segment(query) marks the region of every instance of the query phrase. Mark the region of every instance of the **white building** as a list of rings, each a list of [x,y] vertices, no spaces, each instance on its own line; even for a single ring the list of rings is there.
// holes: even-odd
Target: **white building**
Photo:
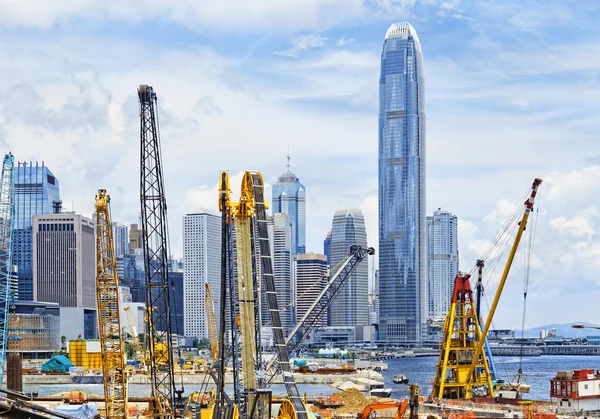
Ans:
[[[433,215],[427,217],[427,267],[428,289],[428,317],[432,319],[445,318],[450,306],[451,295],[455,278],[459,271],[458,258],[458,244],[457,217],[450,212],[439,209]]]
[[[296,283],[296,324],[307,313],[310,307],[317,299],[325,287],[328,279],[328,271],[327,256],[320,254],[310,253],[308,254],[298,254],[295,261]],[[327,326],[327,310],[322,306],[323,311],[322,315],[317,318],[315,323],[315,327],[322,327]]]
[[[184,291],[184,335],[199,339],[208,338],[208,327],[206,319],[205,296],[205,283],[209,283],[214,302],[214,307],[218,326],[220,317],[220,306],[219,302],[221,275],[221,217],[210,210],[202,209],[196,212],[185,215],[183,219]]]
[[[129,252],[129,231],[128,226],[122,224],[116,221],[111,222],[112,228],[113,238],[115,257],[121,257]]]

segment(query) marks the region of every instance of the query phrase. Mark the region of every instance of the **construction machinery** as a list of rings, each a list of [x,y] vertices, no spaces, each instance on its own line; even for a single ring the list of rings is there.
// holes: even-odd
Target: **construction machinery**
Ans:
[[[137,332],[136,323],[131,310],[131,306],[127,306],[123,308],[128,318],[129,329],[131,337],[132,337],[136,355],[136,357],[140,364],[140,369],[145,370],[146,361],[145,353],[142,346]]]
[[[213,360],[213,366],[218,361],[219,355],[219,338],[218,333],[215,313],[214,308],[214,303],[212,294],[210,286],[208,283],[205,283],[205,306],[207,322],[208,326],[209,338],[211,353],[211,357]]]
[[[151,378],[151,415],[156,418],[166,419],[177,416],[177,407],[182,405],[183,386],[176,388],[174,369],[174,359],[172,351],[172,336],[170,316],[170,290],[175,287],[169,272],[169,253],[167,213],[160,145],[157,110],[157,95],[151,86],[141,84],[138,89],[138,95],[140,107],[140,128],[141,162],[140,183],[141,215],[146,295],[146,304],[148,308],[148,319],[146,332],[149,355],[147,359]]]
[[[9,311],[11,303],[13,299],[12,286],[12,273],[13,269],[12,260],[13,249],[14,203],[13,171],[14,163],[14,157],[10,152],[5,155],[3,162],[0,182],[0,384],[2,382],[6,368],[7,352],[7,347],[9,343],[8,329],[9,325]]]
[[[274,340],[289,400],[280,406],[280,416],[289,416],[301,419],[307,419],[306,408],[300,395],[291,372],[289,357],[282,328],[273,274],[273,266],[270,250],[266,212],[267,205],[264,199],[264,184],[262,176],[259,172],[245,172],[243,176],[239,202],[232,202],[230,198],[229,173],[223,170],[220,175],[220,197],[219,206],[223,216],[223,246],[221,301],[221,307],[225,307],[229,301],[232,346],[234,354],[240,341],[242,381],[243,388],[239,390],[234,388],[234,402],[239,408],[240,416],[246,418],[270,417],[271,392],[267,389],[262,370],[262,361],[257,339],[258,328],[257,315],[257,291],[260,285],[264,287],[261,291],[266,294]],[[219,418],[225,408],[223,383],[224,371],[224,343],[219,346],[220,356],[215,412]],[[237,271],[237,285],[233,281],[233,265],[234,261],[232,231],[235,222],[235,260]],[[221,318],[220,337],[225,335],[225,319]],[[239,317],[239,339],[237,339],[236,321]],[[234,381],[237,368],[234,358]],[[230,297],[237,292],[237,301]],[[227,290],[230,296],[227,300]]]
[[[450,309],[445,321],[436,374],[431,395],[433,399],[452,398],[470,398],[481,395],[494,397],[494,391],[485,351],[483,349],[494,314],[530,214],[533,209],[535,198],[542,180],[535,179],[522,209],[523,213],[517,225],[517,231],[486,321],[482,331],[478,317],[468,273],[456,276]]]
[[[376,411],[397,408],[394,418],[397,419],[404,419],[407,408],[410,408],[410,412],[409,419],[418,419],[419,395],[419,388],[417,384],[411,384],[410,389],[410,398],[402,401],[391,400],[391,399],[379,401],[368,405],[357,415],[357,419],[370,419],[373,413]]]
[[[106,419],[126,418],[127,413],[127,387],[123,346],[121,337],[120,318],[119,283],[118,278],[110,212],[110,197],[105,189],[99,189],[95,198],[96,216],[96,290],[100,343],[101,349],[106,412]]]

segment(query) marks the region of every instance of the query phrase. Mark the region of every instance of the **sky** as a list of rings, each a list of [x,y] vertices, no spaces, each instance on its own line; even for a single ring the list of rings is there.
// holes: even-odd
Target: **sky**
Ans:
[[[510,329],[554,323],[598,322],[595,305],[600,299],[600,242],[595,232],[600,216],[600,25],[600,6],[596,2],[489,0],[299,0],[295,2],[223,0],[65,0],[54,2],[27,0],[0,0],[0,150],[13,152],[17,161],[44,161],[60,181],[64,208],[91,216],[96,190],[105,187],[112,196],[112,219],[128,224],[137,221],[139,210],[139,125],[137,88],[141,83],[153,86],[159,97],[159,117],[172,254],[182,256],[182,216],[201,207],[217,209],[217,171],[230,169],[234,192],[239,189],[242,170],[260,170],[269,186],[285,171],[289,154],[291,169],[307,188],[307,250],[319,253],[336,209],[360,207],[365,214],[369,244],[377,249],[377,133],[379,64],[383,37],[392,22],[409,21],[419,34],[424,56],[427,130],[427,214],[440,207],[459,216],[460,269],[469,272],[509,216],[520,205],[534,178],[543,178],[534,219],[535,237],[531,259],[519,252],[501,298],[493,327]],[[500,268],[488,275],[486,294],[492,301]],[[523,295],[528,277],[526,311]]]

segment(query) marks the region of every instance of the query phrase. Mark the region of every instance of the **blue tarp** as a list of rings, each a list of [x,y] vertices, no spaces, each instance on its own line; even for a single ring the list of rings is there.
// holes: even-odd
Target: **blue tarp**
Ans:
[[[93,419],[98,413],[98,409],[94,403],[87,403],[89,404],[75,405],[59,405],[53,408],[53,411],[64,414],[69,415],[75,418],[82,419]]]
[[[42,371],[44,372],[55,371],[59,371],[69,373],[69,368],[73,367],[73,363],[65,356],[61,355],[58,355],[53,357],[42,365]]]

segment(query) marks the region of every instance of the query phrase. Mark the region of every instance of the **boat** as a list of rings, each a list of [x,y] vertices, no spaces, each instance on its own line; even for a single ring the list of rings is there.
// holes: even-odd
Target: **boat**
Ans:
[[[596,411],[600,410],[600,387],[598,383],[600,379],[600,371],[592,369],[582,369],[571,371],[558,371],[555,377],[550,380],[550,397],[557,400],[557,406],[559,411],[577,412],[582,411]]]
[[[386,398],[390,397],[391,393],[392,393],[392,389],[384,387],[384,383],[378,383],[376,384],[371,384],[369,387],[368,396],[373,397],[377,397]]]
[[[407,384],[409,381],[408,377],[407,377],[403,374],[398,374],[393,378],[393,382],[397,384]]]

